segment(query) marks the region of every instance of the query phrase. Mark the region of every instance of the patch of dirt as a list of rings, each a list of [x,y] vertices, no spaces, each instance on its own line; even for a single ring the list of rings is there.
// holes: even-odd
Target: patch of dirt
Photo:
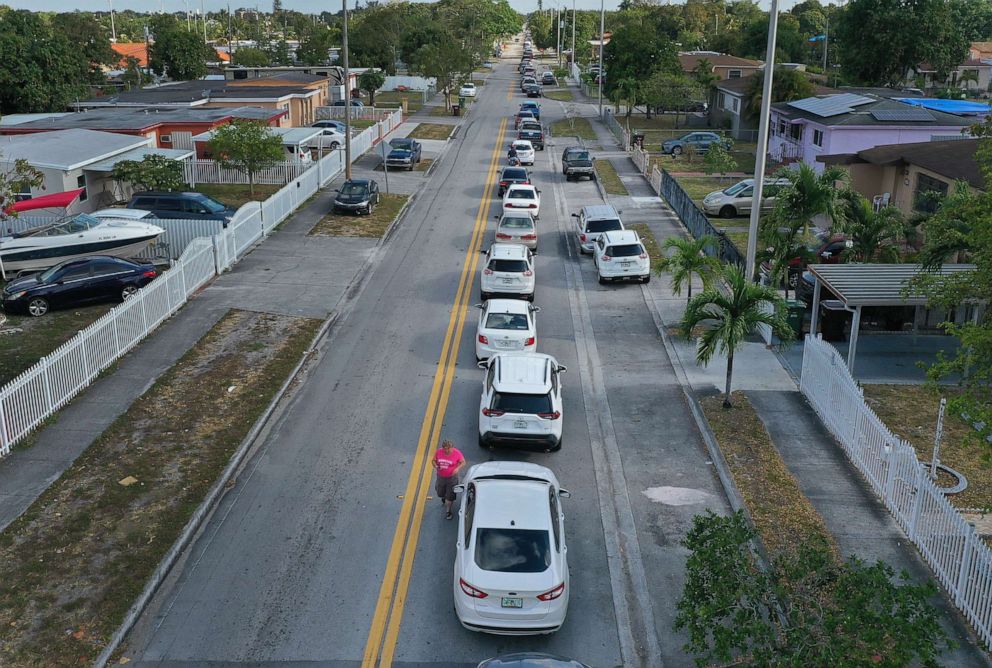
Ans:
[[[399,214],[410,195],[390,194],[382,193],[381,199],[372,214],[334,213],[328,213],[311,229],[310,234],[315,235],[377,238],[383,236],[389,227]]]
[[[231,311],[117,420],[29,509],[0,535],[0,654],[3,666],[47,666],[89,664],[103,648],[152,573],[250,429],[307,348],[320,325],[319,321],[243,311]]]

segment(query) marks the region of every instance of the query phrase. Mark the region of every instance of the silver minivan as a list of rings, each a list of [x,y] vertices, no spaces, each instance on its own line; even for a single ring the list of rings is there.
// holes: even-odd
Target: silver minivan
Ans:
[[[716,191],[709,194],[703,199],[703,210],[710,215],[718,215],[726,218],[749,214],[752,207],[754,184],[753,179],[745,179],[721,191]],[[789,186],[791,182],[787,179],[779,178],[766,180],[763,187],[763,200],[762,209],[770,209],[775,206],[776,198],[780,190]]]
[[[572,217],[576,219],[577,234],[580,253],[592,253],[599,235],[605,232],[625,230],[620,218],[620,212],[610,205],[590,205],[582,207],[579,213],[573,213]]]

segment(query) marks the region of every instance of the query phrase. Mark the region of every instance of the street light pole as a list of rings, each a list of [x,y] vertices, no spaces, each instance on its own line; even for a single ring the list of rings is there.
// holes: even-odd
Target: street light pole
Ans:
[[[350,180],[352,175],[351,169],[351,100],[350,79],[348,57],[348,19],[347,0],[342,0],[343,12],[342,47],[342,56],[344,76],[344,82],[345,98],[344,102],[345,110],[345,174],[346,180]]]
[[[749,280],[754,280],[759,217],[762,203],[764,174],[768,147],[768,135],[770,120],[770,113],[778,15],[778,0],[771,0],[766,57],[758,133],[754,178],[754,186],[750,216],[746,258],[746,275]]]
[[[576,0],[573,0],[572,24],[571,47],[571,61],[573,65],[576,63],[575,44],[576,16]]]
[[[603,61],[605,25],[605,11],[604,0],[601,0],[600,42],[599,49],[599,72],[597,77],[599,82],[598,89],[598,110],[599,118],[603,118]],[[775,3],[777,0],[773,0]]]

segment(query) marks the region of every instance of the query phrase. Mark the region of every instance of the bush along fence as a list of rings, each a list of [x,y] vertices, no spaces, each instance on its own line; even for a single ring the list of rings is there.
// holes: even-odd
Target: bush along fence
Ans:
[[[992,552],[969,523],[960,515],[930,478],[912,446],[891,432],[864,401],[863,392],[849,372],[844,360],[834,347],[817,336],[808,335],[805,340],[800,389],[824,423],[840,443],[849,459],[858,469],[930,566],[954,603],[971,623],[987,648],[992,650]]]
[[[334,151],[263,202],[251,202],[240,208],[227,227],[207,221],[156,221],[168,230],[174,230],[173,265],[157,279],[102,317],[0,389],[0,457],[8,455],[12,447],[89,385],[100,373],[135,346],[161,323],[176,312],[194,293],[217,275],[233,266],[257,242],[263,239],[280,223],[344,169],[343,151]],[[353,159],[357,159],[402,122],[402,114],[398,110],[353,138]],[[178,231],[182,224],[207,223],[207,227],[187,225],[198,231],[210,234],[185,239]]]

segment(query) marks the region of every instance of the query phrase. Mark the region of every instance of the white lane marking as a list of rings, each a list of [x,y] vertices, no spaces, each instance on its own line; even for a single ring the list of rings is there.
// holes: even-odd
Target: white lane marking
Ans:
[[[652,501],[658,503],[671,506],[680,506],[702,504],[710,503],[713,499],[712,495],[705,491],[699,489],[664,486],[652,487],[642,491],[643,495]]]

